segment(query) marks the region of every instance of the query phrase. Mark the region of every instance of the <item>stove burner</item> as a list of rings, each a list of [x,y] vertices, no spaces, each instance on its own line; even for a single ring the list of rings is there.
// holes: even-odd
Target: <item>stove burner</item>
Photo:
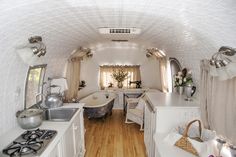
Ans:
[[[4,153],[10,156],[11,157],[19,156],[28,154],[33,153],[33,154],[37,153],[38,150],[42,147],[43,143],[43,141],[36,141],[35,139],[31,139],[31,140],[19,142],[13,141],[13,143],[7,148],[3,150],[3,154]]]
[[[45,132],[45,134],[40,137],[40,138],[44,140],[44,139],[47,140],[52,139],[57,132],[53,130],[49,130]]]
[[[4,149],[1,151],[5,154],[11,157],[18,157],[25,156],[30,157],[35,156],[39,156],[43,151],[49,143],[54,137],[57,133],[57,131],[53,130],[45,130],[35,129],[37,130],[32,130],[26,131],[16,139],[9,145]]]
[[[21,135],[23,139],[27,140],[31,139],[40,138],[45,132],[45,130],[36,129],[36,130],[27,131],[25,132]]]

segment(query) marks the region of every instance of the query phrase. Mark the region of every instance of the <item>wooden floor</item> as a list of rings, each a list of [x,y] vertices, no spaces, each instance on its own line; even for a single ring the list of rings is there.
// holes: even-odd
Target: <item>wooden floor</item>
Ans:
[[[143,137],[144,133],[139,131],[139,125],[135,124],[124,124],[125,118],[122,110],[113,110],[112,116],[108,116],[104,122],[102,119],[94,120],[88,120],[85,116],[85,124],[86,132],[85,136],[86,148],[86,152],[85,157],[146,157],[145,153],[145,149]]]

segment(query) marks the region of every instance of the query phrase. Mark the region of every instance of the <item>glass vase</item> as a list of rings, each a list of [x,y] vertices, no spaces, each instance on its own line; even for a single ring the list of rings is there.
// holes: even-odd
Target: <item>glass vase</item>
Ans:
[[[184,87],[183,86],[179,86],[178,89],[178,93],[181,95],[183,95],[184,91]]]

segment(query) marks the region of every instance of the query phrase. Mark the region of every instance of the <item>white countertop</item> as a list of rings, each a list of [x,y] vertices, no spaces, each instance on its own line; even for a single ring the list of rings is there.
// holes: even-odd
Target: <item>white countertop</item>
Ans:
[[[62,105],[62,108],[79,108],[79,109],[74,115],[70,121],[66,122],[59,122],[47,121],[43,121],[42,125],[38,128],[43,129],[57,130],[57,134],[56,137],[52,140],[44,151],[40,156],[41,157],[47,156],[53,149],[57,144],[71,124],[73,120],[76,116],[78,113],[78,111],[82,108],[84,104],[82,103],[65,103],[63,107]],[[27,131],[17,126],[1,136],[0,139],[0,149],[2,152],[2,150],[24,132]],[[2,156],[1,152],[0,151],[0,156]]]
[[[158,91],[154,92],[147,92],[146,94],[146,98],[151,105],[153,105],[154,108],[159,107],[199,107],[199,102],[194,98],[193,97],[193,101],[187,101],[185,100],[186,96],[184,95],[180,95],[176,93],[165,93]]]

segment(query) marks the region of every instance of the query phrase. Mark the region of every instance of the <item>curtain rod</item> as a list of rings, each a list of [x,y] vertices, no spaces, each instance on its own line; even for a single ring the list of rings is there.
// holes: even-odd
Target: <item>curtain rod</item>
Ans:
[[[100,67],[139,67],[141,65],[100,65]]]

